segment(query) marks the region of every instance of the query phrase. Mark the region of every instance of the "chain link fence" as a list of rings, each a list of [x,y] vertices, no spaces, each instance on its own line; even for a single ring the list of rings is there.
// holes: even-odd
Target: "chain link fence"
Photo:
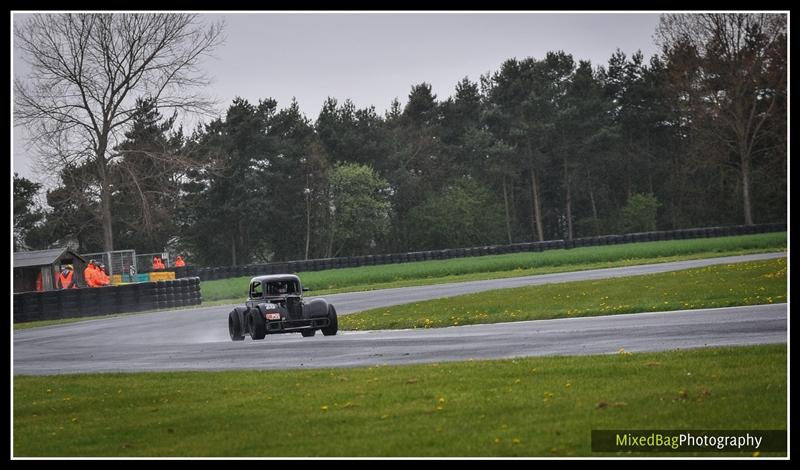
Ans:
[[[172,267],[170,260],[169,253],[163,252],[158,252],[158,253],[136,254],[136,260],[137,272],[142,273],[149,272],[153,271],[153,258],[157,256],[161,258],[165,266],[168,268]]]
[[[81,254],[81,256],[88,260],[93,259],[105,265],[109,275],[125,275],[129,274],[131,265],[137,268],[135,250],[116,250],[116,251]]]

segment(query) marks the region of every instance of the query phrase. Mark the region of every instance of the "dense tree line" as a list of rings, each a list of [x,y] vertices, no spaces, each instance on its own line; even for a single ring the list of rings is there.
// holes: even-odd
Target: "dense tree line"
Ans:
[[[476,82],[464,77],[449,98],[439,99],[428,82],[412,86],[404,107],[396,99],[385,114],[329,97],[314,120],[305,117],[295,101],[282,109],[271,97],[252,103],[237,97],[222,117],[199,126],[188,136],[178,127],[174,115],[162,116],[157,99],[139,99],[123,141],[114,148],[103,182],[94,177],[88,162],[63,167],[60,186],[46,194],[50,211],[33,208],[30,195],[39,189],[27,180],[15,178],[15,243],[35,248],[69,240],[77,240],[83,253],[102,249],[103,237],[97,216],[101,190],[110,192],[114,246],[148,252],[170,249],[187,253],[196,264],[220,265],[570,238],[631,231],[786,221],[787,188],[786,18],[782,15],[707,15],[663,15],[657,34],[663,52],[648,61],[638,52],[630,56],[618,50],[600,67],[557,50],[541,58],[508,59]]]

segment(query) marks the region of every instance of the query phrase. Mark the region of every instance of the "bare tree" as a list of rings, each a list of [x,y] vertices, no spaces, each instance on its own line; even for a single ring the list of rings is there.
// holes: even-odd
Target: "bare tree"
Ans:
[[[110,152],[120,140],[135,111],[137,97],[156,101],[161,109],[171,108],[186,113],[211,113],[215,104],[198,90],[209,83],[209,78],[198,68],[202,58],[212,52],[223,40],[223,23],[203,25],[194,14],[62,14],[36,14],[14,28],[15,44],[32,68],[29,76],[14,82],[15,124],[25,126],[40,152],[44,164],[55,174],[65,166],[89,162],[99,189],[99,219],[102,225],[104,250],[113,250],[111,164],[115,156]]]
[[[695,130],[705,132],[716,147],[737,158],[735,163],[741,178],[744,220],[747,225],[753,224],[751,204],[751,170],[753,157],[760,151],[765,151],[764,141],[770,126],[776,127],[783,136],[786,132],[786,122],[780,122],[781,100],[786,100],[787,72],[786,66],[787,18],[786,14],[749,13],[706,13],[702,14],[674,14],[662,15],[656,36],[669,60],[673,73],[673,83],[677,83],[682,103],[686,104]]]

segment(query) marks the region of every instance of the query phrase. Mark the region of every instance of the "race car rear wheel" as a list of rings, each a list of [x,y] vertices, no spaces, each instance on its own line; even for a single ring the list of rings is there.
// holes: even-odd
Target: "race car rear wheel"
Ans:
[[[321,329],[324,336],[329,336],[336,335],[338,331],[338,319],[336,311],[333,305],[329,305],[328,310],[328,317],[330,321],[329,326]]]
[[[263,315],[256,307],[255,309],[251,309],[248,315],[249,320],[249,327],[252,340],[262,340],[266,335],[266,321]]]
[[[300,330],[302,336],[305,337],[311,337],[315,336],[316,330],[312,329],[303,329],[305,330]]]
[[[230,338],[234,341],[240,341],[244,340],[244,332],[242,331],[242,327],[239,312],[235,309],[229,313],[229,317],[228,322]]]

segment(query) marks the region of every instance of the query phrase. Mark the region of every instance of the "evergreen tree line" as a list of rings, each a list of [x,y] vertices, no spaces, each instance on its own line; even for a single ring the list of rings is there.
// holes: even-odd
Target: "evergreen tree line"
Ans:
[[[235,98],[223,117],[200,125],[189,134],[176,124],[176,116],[163,116],[154,100],[140,99],[123,143],[114,148],[111,162],[114,247],[145,253],[169,250],[187,253],[192,264],[219,265],[436,249],[580,237],[636,231],[786,221],[787,177],[786,23],[774,25],[771,18],[740,27],[741,44],[732,49],[723,23],[708,35],[685,35],[665,16],[658,30],[664,50],[647,61],[639,51],[631,56],[618,50],[599,68],[558,50],[540,58],[509,59],[477,81],[461,79],[450,98],[438,99],[427,82],[412,86],[405,107],[396,99],[382,116],[371,106],[360,110],[349,100],[327,99],[314,121],[304,116],[295,100],[282,109],[271,97],[254,102]],[[60,185],[46,194],[48,209],[37,208],[33,197],[40,186],[14,176],[15,247],[42,248],[74,239],[80,252],[101,251],[103,243],[98,214],[99,184],[91,166],[77,163],[60,170]]]

